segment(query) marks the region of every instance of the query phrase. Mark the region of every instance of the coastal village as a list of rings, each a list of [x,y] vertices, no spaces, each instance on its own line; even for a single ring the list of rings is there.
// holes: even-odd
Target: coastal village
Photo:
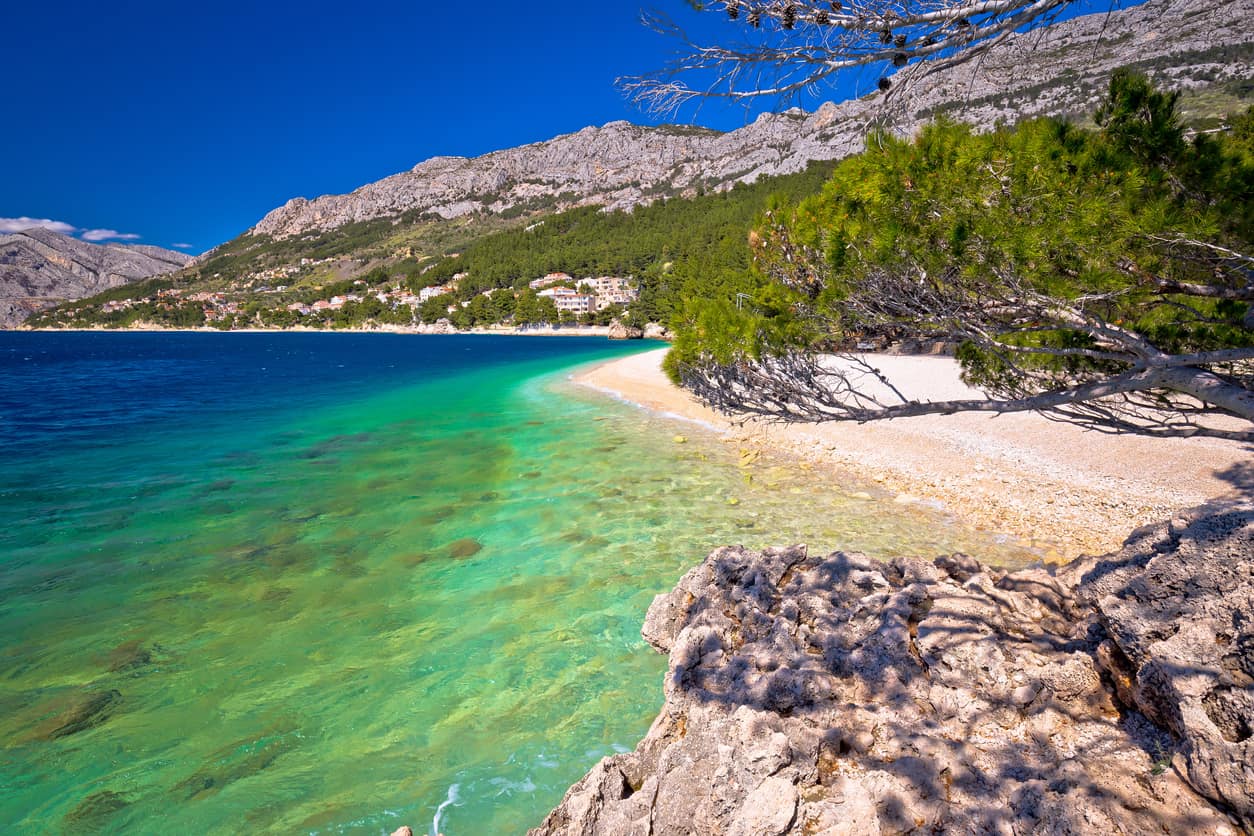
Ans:
[[[475,298],[459,298],[458,291],[466,273],[458,273],[445,283],[412,289],[401,277],[390,277],[387,283],[373,284],[365,279],[337,282],[302,288],[281,284],[270,286],[264,282],[288,279],[336,259],[303,259],[297,264],[265,270],[247,277],[244,286],[255,307],[257,299],[298,295],[304,298],[284,303],[280,301],[264,307],[283,310],[298,318],[283,324],[319,327],[323,317],[352,305],[375,303],[390,314],[387,318],[390,324],[418,324],[428,318],[419,314],[430,301],[443,300],[442,312],[450,316],[473,305]],[[531,290],[537,298],[551,301],[561,323],[586,322],[597,313],[611,311],[619,313],[639,297],[639,287],[633,277],[593,276],[577,278],[565,272],[554,271],[528,282],[525,289],[491,288],[475,295],[491,299],[495,294],[508,293],[516,299]],[[163,288],[150,295],[109,300],[100,304],[100,313],[122,315],[143,305],[160,312],[190,311],[203,316],[205,326],[270,325],[256,307],[250,309],[237,291],[206,291],[188,292],[180,288]],[[329,285],[341,291],[320,296],[317,291]]]

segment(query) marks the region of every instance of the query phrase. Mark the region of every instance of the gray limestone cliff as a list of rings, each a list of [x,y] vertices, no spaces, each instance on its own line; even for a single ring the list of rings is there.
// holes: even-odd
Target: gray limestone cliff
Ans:
[[[870,120],[887,118],[897,131],[908,132],[939,111],[984,127],[1033,115],[1089,114],[1103,91],[1112,68],[1140,64],[1165,85],[1176,88],[1249,77],[1254,59],[1254,3],[1223,0],[1151,0],[1131,9],[1073,19],[1039,31],[1013,37],[975,62],[935,73],[886,102],[882,95],[822,107],[812,114],[799,110],[764,115],[745,127],[726,134],[684,126],[642,127],[621,121],[474,158],[438,157],[347,194],[290,200],[261,219],[250,232],[282,238],[416,210],[449,219],[479,211],[496,212],[537,205],[561,208],[590,203],[625,209],[669,193],[730,187],[736,182],[803,170],[809,161],[836,159],[862,149]]]
[[[963,555],[878,562],[857,554],[809,555],[803,546],[757,553],[738,546],[718,549],[650,607],[642,633],[655,648],[669,654],[664,707],[635,751],[604,759],[570,790],[533,836],[616,834],[814,834],[855,836],[895,833],[995,834],[1168,833],[1237,834],[1254,823],[1254,504],[1247,496],[1135,532],[1121,552],[1057,567],[1003,573]]]
[[[67,301],[79,299],[125,284],[178,270],[192,260],[185,254],[148,245],[93,244],[44,229],[36,228],[0,236],[0,328],[15,327],[33,313]]]

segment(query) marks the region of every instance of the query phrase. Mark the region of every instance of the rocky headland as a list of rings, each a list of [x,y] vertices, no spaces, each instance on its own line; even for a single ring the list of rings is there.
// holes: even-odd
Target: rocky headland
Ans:
[[[1199,507],[1132,533],[1120,551],[1063,565],[1002,572],[961,554],[884,563],[858,554],[811,555],[801,546],[758,553],[739,547],[720,548],[651,605],[642,635],[669,658],[663,709],[635,751],[602,759],[531,834],[828,834],[946,833],[959,834],[1200,833],[1235,834],[1254,825],[1254,501],[1247,495]]]
[[[34,312],[50,308],[60,303],[87,297],[109,289],[181,269],[192,260],[189,255],[153,246],[128,244],[93,244],[46,229],[34,228],[0,237],[0,328],[15,327]]]

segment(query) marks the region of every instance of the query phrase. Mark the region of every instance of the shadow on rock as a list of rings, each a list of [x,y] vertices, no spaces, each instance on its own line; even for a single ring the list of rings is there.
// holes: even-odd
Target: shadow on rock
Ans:
[[[1061,566],[1002,573],[964,555],[884,563],[846,552],[813,557],[802,547],[754,552],[738,546],[718,549],[650,607],[642,635],[670,659],[662,711],[636,751],[604,759],[580,781],[533,834],[708,834],[1055,833],[1236,833],[1234,817],[1252,823],[1254,752],[1250,747],[1253,622],[1250,507],[1212,507],[1133,534],[1123,552]]]

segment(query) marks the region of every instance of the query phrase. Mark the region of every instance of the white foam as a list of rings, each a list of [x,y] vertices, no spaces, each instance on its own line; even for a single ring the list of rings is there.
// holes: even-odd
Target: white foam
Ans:
[[[498,797],[505,796],[507,797],[516,794],[534,794],[537,789],[535,783],[531,781],[529,777],[525,777],[520,781],[516,781],[501,777],[490,779],[489,783],[498,788],[496,795]]]
[[[607,396],[620,402],[668,419],[697,425],[719,435],[725,435],[729,433],[728,429],[712,422],[676,413],[672,411],[652,408],[630,398],[615,390],[602,386],[581,381],[575,381],[581,386]]]
[[[449,788],[445,801],[439,805],[433,819],[432,827],[429,836],[440,836],[440,822],[445,808],[459,803],[459,795],[458,797],[459,784],[453,783]]]

